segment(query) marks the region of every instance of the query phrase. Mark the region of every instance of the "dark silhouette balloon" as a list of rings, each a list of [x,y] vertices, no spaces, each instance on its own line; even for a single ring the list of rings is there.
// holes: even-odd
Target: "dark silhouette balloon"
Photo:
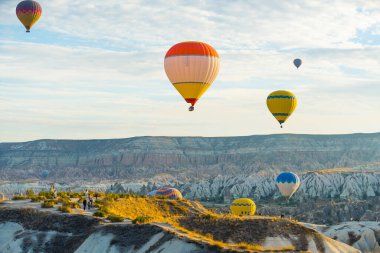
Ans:
[[[302,62],[302,60],[298,58],[296,60],[295,58],[293,62],[294,64],[297,68],[297,69],[301,66]]]

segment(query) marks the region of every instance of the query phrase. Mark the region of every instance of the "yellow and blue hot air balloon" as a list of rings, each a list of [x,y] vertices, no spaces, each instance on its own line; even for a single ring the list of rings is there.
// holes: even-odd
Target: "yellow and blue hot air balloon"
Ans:
[[[283,90],[279,90],[271,93],[267,98],[267,105],[269,110],[272,114],[277,120],[280,124],[282,129],[282,124],[287,120],[297,107],[297,100],[294,94],[288,91]]]
[[[195,104],[212,84],[219,72],[220,60],[218,53],[212,46],[202,42],[190,41],[179,43],[171,47],[166,54],[164,64],[165,71],[170,81],[177,90],[182,96],[186,102],[191,104],[188,111],[193,111]]]
[[[294,194],[299,187],[300,185],[300,180],[298,176],[294,173],[290,172],[282,172],[277,176],[276,180],[276,184],[282,195],[283,196],[288,199]]]
[[[255,214],[256,208],[254,201],[248,198],[241,198],[234,200],[230,207],[231,212],[235,215],[244,216],[248,215],[252,216]]]
[[[34,24],[38,21],[42,14],[42,9],[39,3],[33,0],[24,0],[19,3],[16,8],[16,14],[21,23],[23,24],[26,29],[26,32],[30,32],[30,30]]]
[[[165,187],[165,188],[158,189],[148,193],[147,196],[152,196],[150,197],[159,196],[163,196],[169,199],[175,199],[179,200],[183,198],[181,193],[178,189],[169,187]]]

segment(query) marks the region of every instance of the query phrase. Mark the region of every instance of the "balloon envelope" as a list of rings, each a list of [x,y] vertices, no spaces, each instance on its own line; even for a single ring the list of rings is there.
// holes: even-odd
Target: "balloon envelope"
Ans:
[[[279,189],[281,193],[284,197],[289,198],[295,193],[298,188],[300,184],[300,180],[298,176],[294,173],[290,172],[283,172],[279,174],[276,179],[276,184]]]
[[[243,215],[254,215],[256,210],[256,206],[253,200],[252,200],[248,198],[242,198],[232,201],[234,202],[230,205],[230,209],[232,213],[233,214],[242,216]]]
[[[267,98],[267,106],[269,110],[276,119],[280,124],[282,126],[283,123],[289,118],[296,108],[297,106],[297,100],[294,94],[288,91],[280,90],[279,91],[275,91],[269,94]]]
[[[16,14],[21,23],[25,26],[27,32],[29,32],[31,28],[38,20],[42,14],[42,9],[39,3],[35,1],[31,0],[24,0],[17,5],[16,10]]]
[[[49,174],[49,171],[47,170],[43,170],[40,174],[40,175],[42,178],[46,178]]]
[[[215,80],[219,70],[220,60],[218,53],[213,47],[203,42],[190,41],[188,42],[182,42],[175,45],[170,48],[165,56],[164,65],[165,71],[170,81],[187,103],[189,103],[193,106],[201,97]]]
[[[165,188],[159,189],[151,192],[146,195],[149,196],[163,196],[169,199],[182,199],[182,195],[180,191],[175,188],[167,187]]]
[[[302,60],[298,58],[296,60],[295,58],[293,62],[294,64],[298,69],[301,65],[302,63]]]

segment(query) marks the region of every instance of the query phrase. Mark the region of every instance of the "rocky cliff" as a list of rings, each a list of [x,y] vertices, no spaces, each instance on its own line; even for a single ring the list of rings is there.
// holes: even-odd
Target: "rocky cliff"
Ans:
[[[380,196],[380,171],[369,172],[352,170],[340,171],[323,171],[318,171],[299,174],[301,181],[300,187],[291,199],[298,201],[302,201],[312,199],[366,199],[371,197]],[[249,175],[227,176],[218,176],[214,178],[196,181],[187,183],[181,186],[183,193],[187,198],[208,199],[219,199],[227,197],[229,198],[250,197],[257,200],[264,199],[275,199],[281,196],[275,184],[275,175],[263,175],[251,174]]]
[[[352,167],[380,161],[380,133],[372,134],[328,135],[296,135],[290,134],[259,136],[209,138],[195,137],[139,137],[124,139],[100,140],[42,140],[20,143],[0,143],[0,179],[5,180],[14,180],[36,178],[46,178],[52,180],[67,180],[65,181],[96,179],[134,179],[150,177],[159,173],[168,173],[177,177],[181,180],[187,180],[191,178],[204,178],[221,174],[228,175],[266,171],[291,170],[304,171],[323,168],[346,167]]]
[[[352,222],[346,222],[335,225],[330,226],[309,224],[303,224],[306,226],[314,229],[319,231],[323,233],[327,236],[336,240],[340,241],[344,243],[352,246],[358,249],[363,253],[380,253],[380,248],[379,244],[380,240],[380,226],[379,222],[364,222],[362,221],[358,222],[354,221]]]

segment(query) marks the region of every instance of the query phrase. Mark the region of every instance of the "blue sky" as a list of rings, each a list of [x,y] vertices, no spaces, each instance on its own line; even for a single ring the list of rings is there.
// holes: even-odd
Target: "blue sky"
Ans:
[[[15,7],[19,1],[1,0],[0,8],[0,141],[20,141],[44,138],[74,139],[117,138],[146,135],[185,136],[221,136],[282,133],[296,133],[325,134],[380,131],[380,1],[207,1],[129,1],[117,0],[97,1],[39,0],[44,14],[28,35],[15,15]],[[175,43],[189,40],[198,40],[212,44],[221,56],[221,69],[217,79],[198,104],[194,112],[188,113],[186,104],[167,79],[163,67],[163,58],[167,50]],[[298,108],[282,129],[267,110],[265,100],[270,91],[284,88],[295,93],[299,101]],[[292,64],[293,58],[303,58],[304,63],[298,71]]]

